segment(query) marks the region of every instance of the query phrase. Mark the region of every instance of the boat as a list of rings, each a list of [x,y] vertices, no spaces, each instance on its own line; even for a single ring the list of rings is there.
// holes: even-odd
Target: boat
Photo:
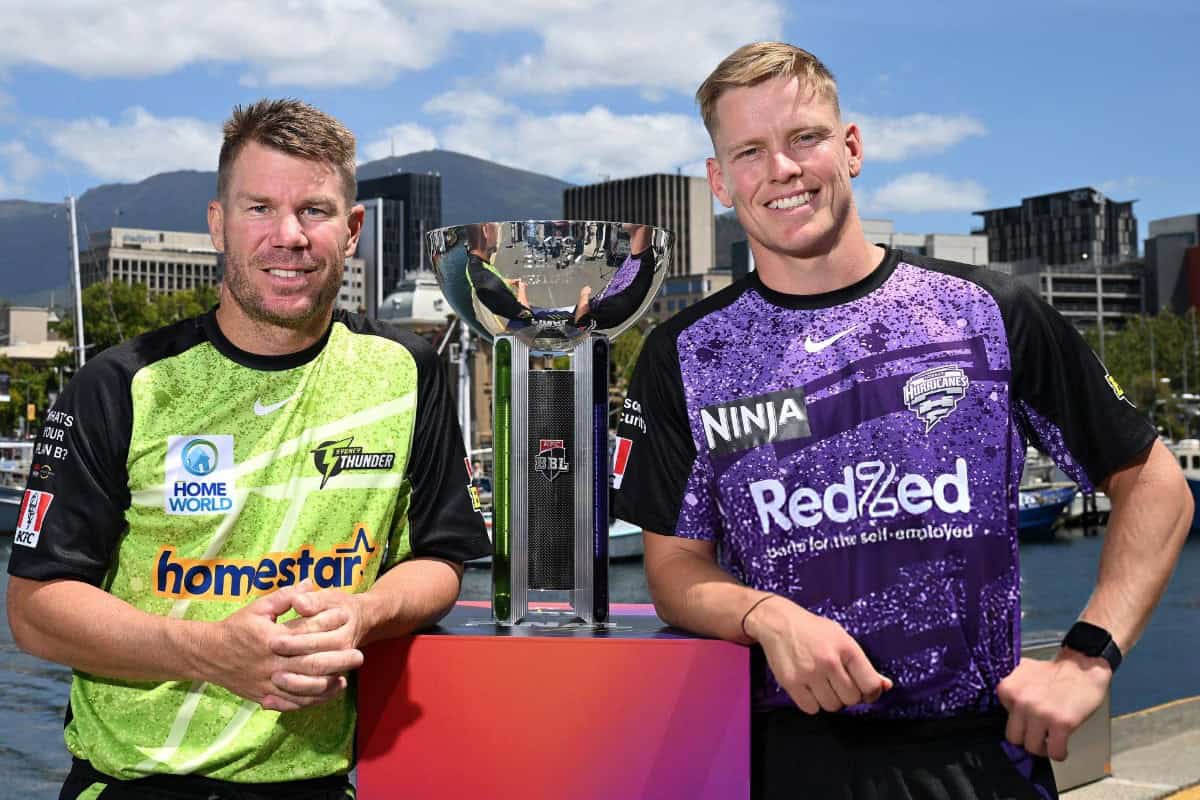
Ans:
[[[620,519],[613,519],[610,524],[609,531],[609,560],[618,560],[635,559],[643,556],[643,547],[642,528]],[[491,565],[491,555],[467,562],[467,566],[487,567]],[[492,519],[490,510],[483,513],[488,534],[491,539]]]
[[[1183,472],[1194,501],[1195,509],[1190,527],[1192,533],[1200,529],[1200,439],[1185,439],[1172,443],[1167,443],[1167,447],[1177,459]]]
[[[1024,488],[1019,490],[1019,503],[1018,536],[1022,541],[1046,541],[1054,538],[1054,532],[1059,523],[1064,511],[1079,491],[1075,485],[1068,486],[1051,486],[1039,488]]]
[[[1031,447],[1026,450],[1025,464],[1019,488],[1018,523],[1018,538],[1023,541],[1047,541],[1052,539],[1064,516],[1064,512],[1078,494],[1078,487],[1066,477],[1051,458]]]

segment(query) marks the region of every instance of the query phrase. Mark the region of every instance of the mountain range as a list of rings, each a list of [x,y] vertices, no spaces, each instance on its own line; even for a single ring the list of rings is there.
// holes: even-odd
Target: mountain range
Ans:
[[[489,220],[561,218],[563,192],[571,183],[451,151],[431,150],[364,163],[357,170],[360,180],[401,172],[438,172],[442,179],[442,225],[450,225]],[[157,174],[136,183],[102,185],[85,191],[77,200],[77,224],[80,249],[86,249],[90,234],[113,227],[123,227],[195,232],[207,232],[205,207],[215,194],[216,172],[179,171]],[[58,303],[63,303],[70,278],[69,216],[65,204],[0,199],[0,298],[19,304],[46,304],[52,290]]]

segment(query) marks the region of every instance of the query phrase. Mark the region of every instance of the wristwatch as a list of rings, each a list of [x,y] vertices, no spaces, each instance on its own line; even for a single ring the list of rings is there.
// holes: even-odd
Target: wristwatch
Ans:
[[[1122,653],[1110,634],[1106,629],[1084,621],[1077,621],[1068,631],[1062,642],[1062,646],[1069,648],[1086,656],[1104,658],[1109,664],[1114,674],[1123,659]]]

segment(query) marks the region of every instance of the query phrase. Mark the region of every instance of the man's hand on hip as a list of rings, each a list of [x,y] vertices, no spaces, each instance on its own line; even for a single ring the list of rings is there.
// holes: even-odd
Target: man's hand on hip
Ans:
[[[762,646],[773,675],[801,710],[811,715],[823,710],[833,712],[852,705],[874,702],[893,685],[891,680],[877,672],[857,642],[836,622],[811,613],[784,597],[776,596],[760,604],[745,620],[745,632]]]
[[[1102,703],[1112,679],[1112,671],[1106,661],[1063,649],[1053,661],[1023,658],[1011,673],[997,685],[997,696],[1009,713],[1005,736],[1009,742],[1021,746],[1030,753],[1062,761],[1068,756],[1068,738]]]

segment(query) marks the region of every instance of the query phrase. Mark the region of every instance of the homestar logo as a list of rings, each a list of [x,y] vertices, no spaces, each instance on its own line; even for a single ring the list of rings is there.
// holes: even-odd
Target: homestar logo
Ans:
[[[786,532],[797,528],[811,528],[827,520],[834,523],[845,523],[859,518],[876,519],[896,517],[902,511],[910,515],[920,515],[935,509],[948,514],[968,513],[971,509],[967,461],[959,456],[954,463],[954,472],[938,475],[931,480],[920,473],[908,473],[898,477],[896,466],[882,461],[865,461],[843,468],[841,478],[822,489],[802,486],[789,493],[782,482],[776,479],[757,480],[748,485],[764,535],[770,533],[773,525]]]
[[[231,511],[234,505],[233,494],[234,440],[232,435],[169,436],[166,459],[164,509],[169,515],[223,514]]]
[[[324,442],[312,451],[314,458],[314,465],[322,477],[320,486],[322,490],[330,479],[344,471],[363,470],[391,470],[394,464],[395,454],[388,452],[364,452],[362,447],[352,447],[353,436],[342,440]]]
[[[256,560],[232,559],[191,559],[179,557],[173,545],[167,545],[160,549],[156,562],[155,594],[172,599],[205,600],[240,600],[254,597],[310,579],[319,588],[355,589],[364,579],[366,566],[377,549],[367,525],[359,522],[352,538],[341,546],[326,550],[317,550],[306,544],[296,551],[268,554]]]
[[[702,408],[700,414],[705,436],[710,450],[719,455],[748,449],[770,443],[810,436],[810,431],[803,389],[794,388]]]

